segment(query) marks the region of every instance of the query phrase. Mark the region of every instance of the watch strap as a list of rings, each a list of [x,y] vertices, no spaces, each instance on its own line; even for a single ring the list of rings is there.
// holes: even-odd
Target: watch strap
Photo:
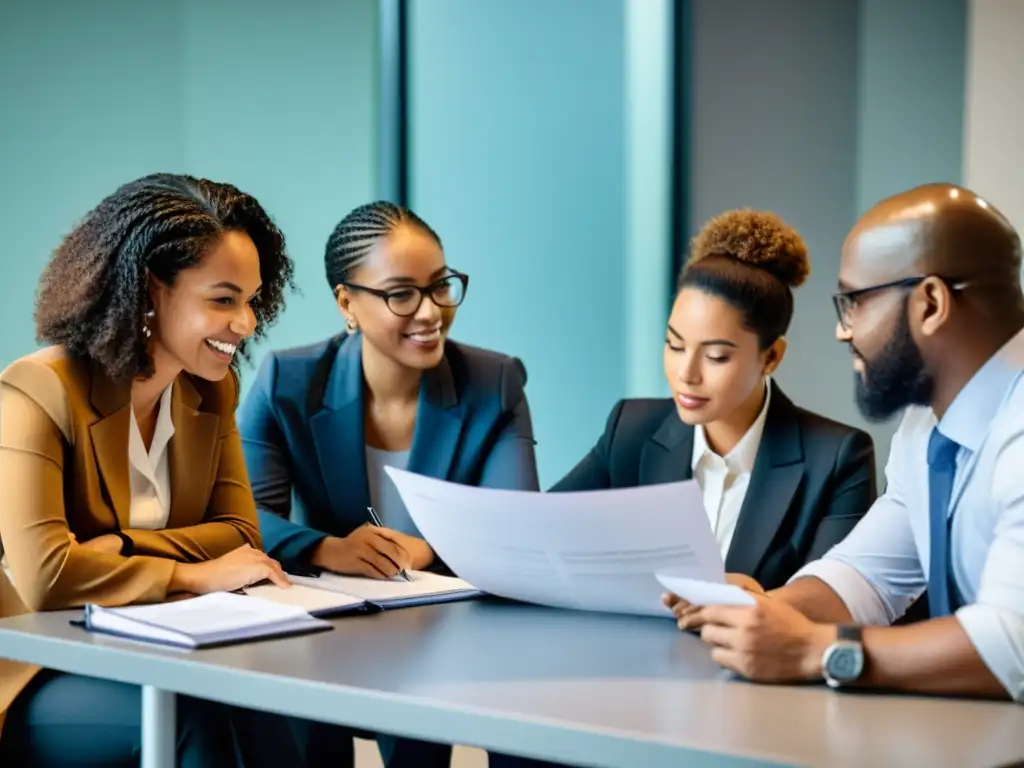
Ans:
[[[854,642],[858,643],[862,643],[862,627],[855,625],[849,625],[841,624],[837,626],[837,640]]]

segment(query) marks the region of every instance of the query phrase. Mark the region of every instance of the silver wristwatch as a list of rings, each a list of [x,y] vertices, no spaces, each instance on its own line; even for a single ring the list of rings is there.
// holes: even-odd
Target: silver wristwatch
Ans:
[[[862,641],[862,631],[860,627],[848,625],[839,625],[837,629],[837,639],[825,651],[822,658],[822,670],[823,676],[828,685],[833,688],[839,688],[855,681],[860,677],[864,669],[864,655]]]

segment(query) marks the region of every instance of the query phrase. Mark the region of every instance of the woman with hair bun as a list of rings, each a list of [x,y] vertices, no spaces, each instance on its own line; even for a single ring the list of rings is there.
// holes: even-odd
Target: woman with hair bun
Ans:
[[[677,293],[666,330],[664,368],[673,398],[625,400],[614,406],[602,437],[584,459],[551,490],[566,491],[630,487],[696,478],[701,489],[707,514],[729,573],[753,577],[766,589],[782,586],[798,569],[844,538],[868,509],[876,496],[873,444],[867,433],[829,420],[794,405],[770,378],[785,359],[787,331],[794,311],[793,292],[809,275],[808,251],[801,237],[774,214],[744,210],[723,213],[708,222],[692,242],[690,256],[679,278]]]
[[[770,378],[783,361],[794,305],[792,293],[810,274],[807,250],[801,236],[772,213],[739,210],[713,217],[692,241],[689,258],[679,277],[676,296],[667,325],[663,361],[672,398],[622,400],[612,409],[604,433],[588,454],[551,491],[577,491],[632,487],[696,479],[731,582],[757,592],[782,586],[795,572],[845,537],[870,507],[876,495],[873,444],[868,434],[796,407]],[[502,754],[490,754],[490,768],[561,768],[561,764]],[[674,595],[665,595],[665,605],[680,619],[694,608]]]

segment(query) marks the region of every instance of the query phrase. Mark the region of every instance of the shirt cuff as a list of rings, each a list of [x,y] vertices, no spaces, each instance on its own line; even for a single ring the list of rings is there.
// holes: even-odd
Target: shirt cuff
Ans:
[[[836,593],[848,609],[855,624],[862,625],[890,625],[892,621],[883,602],[872,584],[854,567],[840,561],[827,557],[807,564],[792,577],[788,583],[792,583],[799,578],[813,577],[822,581]]]
[[[1024,636],[1024,619],[1014,613],[990,605],[975,603],[959,609],[955,615],[981,659],[1014,700],[1018,702],[1024,701],[1024,644],[1021,640]]]
[[[309,530],[289,541],[282,549],[280,560],[281,564],[297,565],[305,567],[311,566],[314,551],[329,535],[318,531]]]

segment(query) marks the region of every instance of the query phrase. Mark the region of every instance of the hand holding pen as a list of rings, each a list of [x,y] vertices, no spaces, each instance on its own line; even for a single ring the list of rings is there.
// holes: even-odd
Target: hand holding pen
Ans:
[[[369,506],[367,510],[369,514],[371,523],[375,527],[383,529],[385,527],[373,507]],[[399,576],[406,581],[413,581],[405,568],[400,568],[398,572]]]
[[[344,537],[326,536],[312,552],[310,565],[316,569],[346,575],[355,575],[378,579],[388,579],[412,565],[412,556],[401,540],[401,534],[368,521]]]

